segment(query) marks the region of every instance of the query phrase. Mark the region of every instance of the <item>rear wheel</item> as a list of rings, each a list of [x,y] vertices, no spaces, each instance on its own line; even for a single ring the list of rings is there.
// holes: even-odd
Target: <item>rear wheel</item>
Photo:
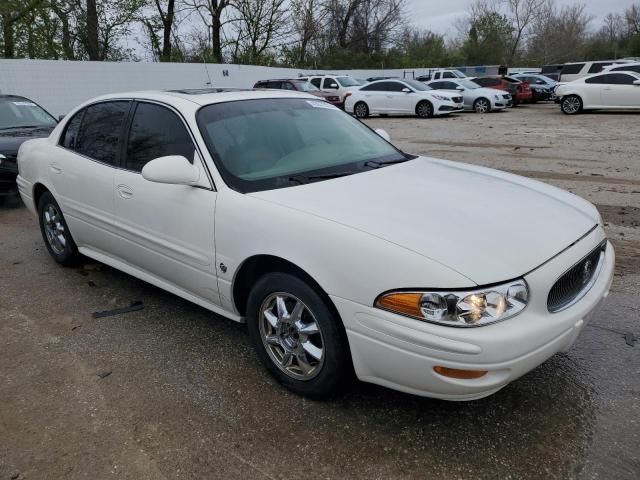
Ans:
[[[433,105],[428,101],[421,101],[416,107],[416,113],[419,117],[424,118],[429,118],[433,117],[434,113]]]
[[[355,104],[354,109],[354,113],[357,118],[367,118],[369,115],[369,109],[366,103],[362,102],[359,102]]]
[[[570,95],[562,99],[561,104],[561,108],[562,112],[568,115],[576,114],[581,112],[583,107],[582,101],[579,96],[574,95]]]
[[[474,103],[473,107],[476,113],[486,113],[490,111],[491,107],[489,100],[485,98],[478,98]]]
[[[44,192],[38,202],[39,223],[42,235],[47,249],[56,262],[65,266],[73,266],[80,257],[77,247],[71,235],[61,210],[53,196],[50,192]]]
[[[286,273],[270,273],[262,277],[253,288],[248,298],[247,319],[248,332],[258,356],[263,364],[281,384],[298,394],[318,398],[325,397],[337,391],[346,375],[351,371],[347,342],[339,319],[331,310],[320,293],[299,278]]]

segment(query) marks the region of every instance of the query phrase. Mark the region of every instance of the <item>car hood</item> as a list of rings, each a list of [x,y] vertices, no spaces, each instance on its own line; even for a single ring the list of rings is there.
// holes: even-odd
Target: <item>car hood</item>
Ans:
[[[600,221],[597,211],[587,202],[574,195],[536,181],[494,170],[441,160],[419,157],[412,161],[345,177],[305,185],[249,194],[257,198],[333,221],[385,240],[445,265],[480,285],[504,281],[524,275],[565,249],[592,229]]]
[[[7,155],[16,155],[21,144],[27,140],[37,138],[48,137],[54,127],[33,127],[29,128],[25,128],[4,130],[0,130],[0,153]]]

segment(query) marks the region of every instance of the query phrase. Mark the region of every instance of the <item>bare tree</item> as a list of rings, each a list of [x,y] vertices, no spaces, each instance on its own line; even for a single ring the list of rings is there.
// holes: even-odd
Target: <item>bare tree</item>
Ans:
[[[640,34],[640,4],[632,4],[625,12],[625,17],[631,34]]]
[[[237,15],[235,19],[236,37],[236,48],[234,54],[234,60],[250,63],[260,63],[262,57],[268,49],[278,46],[289,33],[287,5],[287,0],[236,0],[234,5]]]
[[[0,3],[0,24],[2,27],[3,36],[4,54],[4,58],[13,58],[15,54],[15,47],[14,28],[16,23],[21,20],[41,4],[44,0],[2,0]]]
[[[535,21],[538,16],[542,15],[547,0],[504,0],[507,11],[507,17],[511,20],[513,28],[513,37],[510,52],[508,59],[508,65],[512,64],[521,45],[527,34],[529,29]]]
[[[299,38],[299,46],[298,61],[300,65],[304,65],[309,47],[310,43],[316,38],[325,27],[324,22],[328,15],[328,11],[320,6],[321,0],[291,0],[291,11],[292,27]]]
[[[223,27],[225,23],[224,16],[233,5],[233,0],[185,0],[185,5],[189,6],[199,15],[210,34],[211,50],[214,62],[223,63]],[[200,35],[196,34],[199,39]]]

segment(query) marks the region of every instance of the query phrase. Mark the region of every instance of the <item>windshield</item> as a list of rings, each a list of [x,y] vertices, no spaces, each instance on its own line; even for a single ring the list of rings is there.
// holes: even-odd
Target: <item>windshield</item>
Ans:
[[[458,81],[459,84],[467,89],[475,89],[480,88],[482,87],[478,84],[470,80],[466,80],[462,79]]]
[[[457,70],[452,70],[452,73],[458,77],[459,78],[466,78],[466,76],[462,71],[455,69]]]
[[[300,91],[309,92],[315,91],[319,91],[319,89],[314,85],[310,83],[306,82],[297,82],[296,84],[299,88]]]
[[[402,81],[411,87],[415,90],[419,91],[423,91],[432,90],[432,88],[419,81],[415,80],[404,80]]]
[[[297,99],[254,99],[208,105],[200,109],[197,115],[199,128],[222,176],[230,187],[243,193],[294,186],[301,183],[298,178],[339,174],[356,174],[370,169],[365,163],[371,161],[381,162],[407,160],[403,154],[359,121],[335,107],[321,100]]]
[[[0,99],[0,129],[27,127],[55,126],[57,122],[54,118],[43,109],[36,104],[26,99],[18,98]]]
[[[350,77],[337,77],[337,81],[344,87],[359,86],[360,84],[354,79]]]

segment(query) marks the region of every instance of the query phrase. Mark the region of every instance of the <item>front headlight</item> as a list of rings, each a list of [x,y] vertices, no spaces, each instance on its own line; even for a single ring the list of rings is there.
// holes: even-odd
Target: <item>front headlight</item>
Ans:
[[[456,327],[474,327],[486,325],[512,317],[520,313],[527,305],[529,293],[526,282],[522,279],[508,283],[489,287],[461,291],[399,291],[384,293],[375,300],[375,307],[420,320],[438,324]]]
[[[433,97],[441,101],[447,101],[451,102],[453,100],[449,97],[443,96],[441,95],[433,94]]]

